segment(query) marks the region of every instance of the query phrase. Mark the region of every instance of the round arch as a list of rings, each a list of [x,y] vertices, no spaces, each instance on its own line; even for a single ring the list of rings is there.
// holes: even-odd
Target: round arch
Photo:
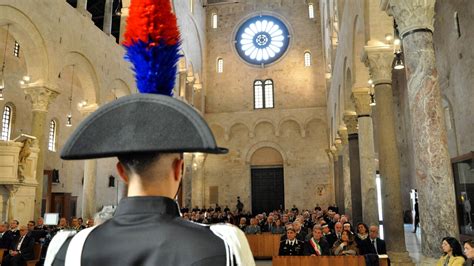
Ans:
[[[0,5],[0,23],[4,28],[8,23],[10,34],[19,42],[26,63],[28,74],[31,78],[32,82],[36,82],[40,80],[45,81],[49,80],[50,68],[46,46],[43,36],[35,24],[26,14],[12,6],[4,5]]]
[[[250,164],[251,162],[252,157],[255,152],[261,148],[267,147],[268,148],[272,148],[280,153],[281,156],[283,161],[283,164],[286,165],[288,164],[288,159],[286,154],[282,148],[276,143],[268,141],[263,141],[257,143],[250,147],[248,151],[247,150],[246,158],[245,160],[246,164]]]
[[[95,103],[100,104],[100,86],[96,70],[90,60],[86,56],[79,52],[71,51],[64,56],[63,64],[58,68],[57,73],[59,73],[65,68],[69,66],[75,65],[77,76],[80,80],[83,91],[84,98],[87,99],[90,104]]]
[[[276,134],[278,136],[280,136],[282,127],[285,122],[292,121],[298,124],[299,128],[299,132],[302,137],[304,137],[304,126],[300,123],[296,117],[292,116],[289,116],[282,118],[277,127]]]
[[[107,92],[109,92],[113,94],[116,98],[119,98],[131,94],[130,87],[125,81],[119,78],[115,78],[117,79],[112,80],[107,87]],[[101,101],[102,103],[106,101],[106,99],[101,99]]]

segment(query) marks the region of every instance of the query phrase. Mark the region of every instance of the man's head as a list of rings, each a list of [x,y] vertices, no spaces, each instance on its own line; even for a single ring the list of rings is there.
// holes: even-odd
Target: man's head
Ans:
[[[182,153],[141,153],[139,154],[131,154],[118,157],[117,170],[122,179],[129,185],[128,196],[164,196],[170,198],[174,198],[179,189],[184,163]]]
[[[5,233],[3,232],[7,231],[7,225],[6,227],[5,223],[1,222],[3,223],[0,223],[0,233]]]
[[[371,227],[370,225],[369,232],[369,237],[372,239],[376,239],[378,236],[378,230],[379,230],[377,226],[373,225]]]
[[[246,223],[246,218],[244,217],[243,216],[240,220],[240,224],[243,225],[247,224]]]
[[[44,219],[41,217],[40,216],[37,220],[37,224],[38,226],[42,226],[44,223]]]
[[[338,222],[337,222],[334,227],[336,233],[342,233],[343,229],[343,227],[342,223]]]
[[[87,228],[88,227],[90,227],[94,226],[94,219],[88,219],[86,223]]]
[[[288,223],[289,219],[287,214],[283,214],[282,217],[282,223],[284,224]]]
[[[59,222],[59,226],[62,227],[63,227],[67,226],[67,222],[66,218],[62,217],[63,218],[60,218]]]
[[[17,229],[19,224],[18,220],[11,220],[10,223],[10,229],[13,230]]]
[[[26,235],[28,232],[28,227],[24,225],[20,225],[22,226],[19,226],[19,231],[21,237],[22,235],[22,237]]]
[[[328,225],[326,224],[324,224],[321,226],[324,234],[326,234],[330,233],[330,229]]]
[[[75,228],[79,226],[79,223],[77,218],[73,218],[71,222],[71,226]]]
[[[319,225],[315,225],[313,228],[313,238],[319,241],[321,238],[323,233],[321,227]]]
[[[294,223],[293,221],[293,227],[296,232],[299,232],[301,229],[301,223],[299,221],[295,221]]]
[[[27,227],[29,231],[34,231],[35,223],[34,221],[30,221],[27,223]]]
[[[287,238],[290,240],[294,240],[296,236],[296,232],[295,232],[294,228],[291,227],[287,229]]]

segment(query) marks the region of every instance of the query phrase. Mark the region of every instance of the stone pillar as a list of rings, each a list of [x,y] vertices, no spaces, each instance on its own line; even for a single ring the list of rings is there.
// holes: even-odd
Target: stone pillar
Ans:
[[[78,12],[85,16],[89,18],[92,18],[92,14],[87,11],[87,0],[78,0],[76,8]]]
[[[82,198],[82,218],[85,220],[93,217],[97,211],[96,200],[96,188],[97,166],[97,160],[84,160],[84,176]],[[91,104],[83,107],[79,110],[84,118],[88,116],[99,107],[95,104]]]
[[[412,263],[407,251],[405,243],[402,202],[401,195],[401,184],[399,164],[399,154],[395,132],[395,119],[393,109],[393,100],[391,84],[393,55],[393,47],[388,45],[383,45],[379,46],[366,46],[365,50],[367,57],[367,61],[372,79],[375,86],[375,96],[377,104],[376,109],[377,114],[376,117],[379,153],[379,165],[382,188],[383,217],[384,223],[384,233],[390,258],[394,265]]]
[[[122,43],[124,39],[124,34],[126,30],[127,21],[129,14],[129,12],[130,0],[122,0],[122,5],[120,19],[120,30],[119,43]]]
[[[194,76],[190,75],[190,73],[188,73],[186,80],[185,94],[184,96],[188,104],[193,105],[193,103],[194,85],[196,80]]]
[[[35,200],[34,215],[35,220],[41,216],[41,211],[43,195],[43,189],[44,181],[43,183],[44,169],[44,157],[47,146],[45,134],[49,126],[46,120],[49,104],[56,98],[59,93],[51,89],[44,86],[31,86],[24,89],[25,94],[28,95],[32,104],[32,110],[33,114],[32,118],[31,135],[35,136],[37,139],[38,146],[40,150],[38,154],[38,158],[36,168],[36,179],[38,184],[36,188]]]
[[[359,150],[358,129],[357,116],[355,112],[345,111],[343,119],[347,129],[348,135],[348,140],[350,163],[349,161],[350,167],[351,193],[352,211],[352,216],[351,216],[353,224],[364,221],[362,219],[362,200],[361,191],[360,168]]]
[[[185,153],[184,156],[184,161],[185,163],[184,168],[185,170],[182,177],[182,188],[181,186],[182,194],[182,202],[183,206],[180,207],[187,207],[191,209],[192,209],[192,191],[193,169],[193,161],[194,153]]]
[[[350,159],[348,143],[348,138],[347,127],[341,126],[338,130],[338,134],[340,137],[340,143],[337,147],[338,151],[342,158],[342,171],[340,172],[342,184],[344,189],[343,188],[344,202],[344,209],[339,211],[345,214],[349,215],[349,217],[352,217],[352,198],[351,187],[350,164]]]
[[[353,89],[352,98],[354,102],[358,119],[359,145],[359,149],[361,184],[362,206],[362,217],[365,224],[372,225],[378,225],[379,221],[377,199],[376,180],[375,159],[373,129],[373,124],[371,116],[370,97],[368,88],[356,88],[358,89]]]
[[[420,216],[422,232],[422,251],[425,256],[438,257],[441,253],[439,246],[444,236],[452,236],[458,238],[459,231],[456,210],[456,203],[453,178],[447,143],[447,134],[438,80],[438,73],[436,68],[432,34],[433,30],[435,0],[397,1],[391,0],[387,11],[395,17],[403,44],[408,88],[408,98],[411,116],[411,123],[415,160],[415,167],[417,180],[420,209]],[[433,200],[432,196],[436,194],[436,200]]]
[[[204,183],[205,183],[204,170],[204,164],[208,154],[195,153],[193,157],[193,161],[192,188],[192,206],[198,206],[202,207],[206,204],[205,199],[205,191],[206,187]]]
[[[102,29],[104,33],[108,34],[106,35],[111,35],[112,25],[113,7],[113,0],[106,0],[105,5],[104,12],[103,29]]]

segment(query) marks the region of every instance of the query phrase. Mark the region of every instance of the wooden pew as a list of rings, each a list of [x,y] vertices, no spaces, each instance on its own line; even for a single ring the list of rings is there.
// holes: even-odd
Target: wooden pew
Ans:
[[[268,233],[262,233],[264,234],[250,235],[246,235],[251,250],[254,257],[258,259],[271,258],[278,255],[280,240],[281,235]]]
[[[364,256],[274,256],[272,259],[272,266],[308,266],[312,265],[325,266],[333,266],[337,265],[352,266],[364,266],[366,265]],[[388,266],[388,262],[386,258],[382,259],[379,259],[380,266]]]
[[[0,249],[0,265],[3,261],[3,257],[6,253],[7,252],[9,251],[6,249]]]
[[[26,261],[26,265],[29,266],[34,266],[39,262],[41,254],[42,246],[40,243],[35,243],[34,248],[34,258],[35,259]]]

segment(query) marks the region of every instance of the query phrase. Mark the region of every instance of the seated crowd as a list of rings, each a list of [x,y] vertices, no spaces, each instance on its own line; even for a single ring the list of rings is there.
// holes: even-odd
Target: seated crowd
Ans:
[[[300,212],[294,204],[292,210],[275,210],[271,212],[253,215],[249,212],[243,212],[238,210],[232,211],[226,206],[223,211],[217,203],[215,208],[201,208],[196,207],[191,210],[185,208],[181,209],[184,219],[207,224],[223,222],[234,224],[247,234],[271,233],[281,235],[279,252],[279,256],[329,256],[362,255],[374,254],[379,255],[387,254],[385,241],[379,238],[379,228],[375,225],[368,226],[360,221],[354,228],[347,215],[339,214],[337,207],[329,207],[323,211],[319,206],[311,210],[304,210]],[[464,255],[459,241],[451,237],[445,237],[440,245],[443,255],[439,260],[437,265],[474,265],[472,261],[474,257],[474,240],[464,241]]]
[[[17,265],[25,265],[26,261],[34,259],[34,246],[36,242],[42,245],[42,257],[46,254],[48,245],[54,235],[61,230],[74,230],[79,231],[83,229],[94,225],[94,219],[88,219],[86,224],[84,224],[82,218],[71,218],[71,223],[69,226],[67,219],[63,217],[59,221],[58,225],[54,226],[48,226],[44,224],[44,220],[40,217],[37,221],[30,221],[25,225],[20,225],[18,220],[11,220],[9,223],[5,222],[0,223],[0,249],[4,249],[3,258],[1,265],[3,266],[8,265],[16,266]]]

